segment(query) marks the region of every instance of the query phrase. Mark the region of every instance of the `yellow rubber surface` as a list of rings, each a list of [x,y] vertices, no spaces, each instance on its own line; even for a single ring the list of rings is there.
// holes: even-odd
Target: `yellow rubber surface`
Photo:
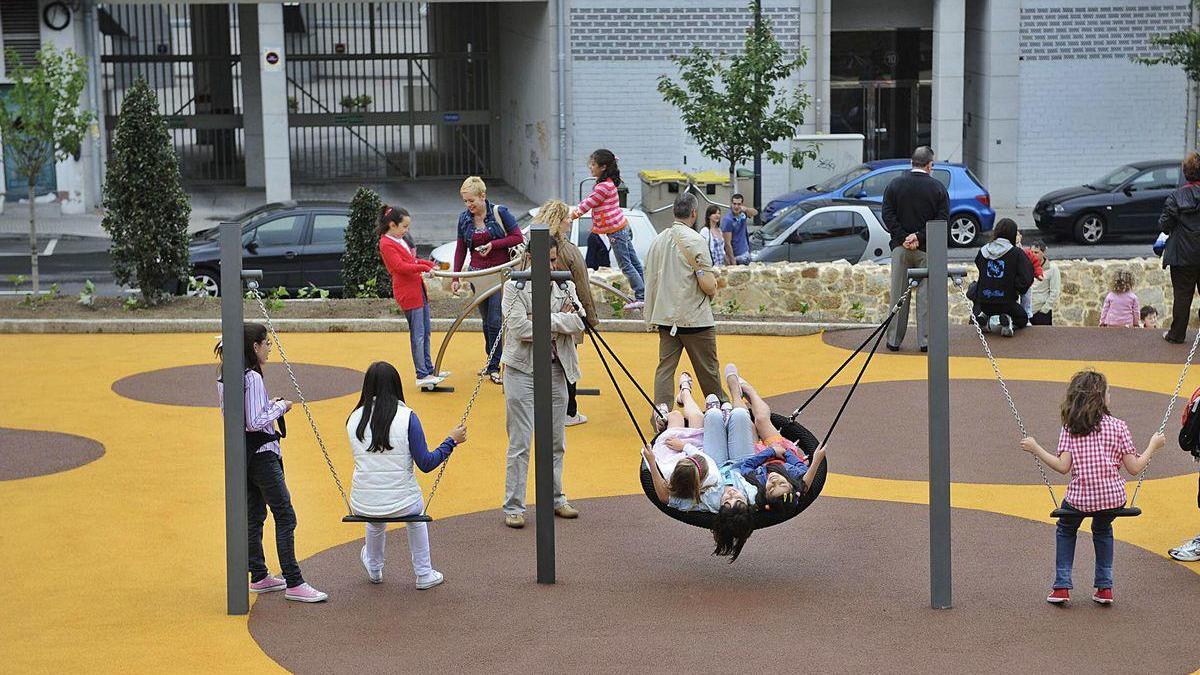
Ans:
[[[0,596],[0,647],[5,671],[95,671],[148,672],[212,670],[260,673],[279,669],[250,638],[246,619],[225,616],[222,426],[218,409],[159,405],[126,399],[112,392],[112,382],[136,373],[184,365],[213,364],[212,335],[0,335],[0,427],[62,432],[89,437],[105,445],[105,456],[77,469],[40,477],[0,482],[0,577],[6,585]],[[458,422],[482,359],[480,334],[462,334],[454,340],[443,367],[453,371],[454,394],[415,393],[406,334],[284,334],[283,340],[292,361],[362,369],[375,360],[391,360],[405,378],[407,398],[434,439]],[[637,441],[591,347],[583,351],[584,387],[600,386],[606,395],[579,399],[589,423],[569,429],[565,490],[573,499],[638,493]],[[503,491],[505,438],[502,391],[486,380],[469,424],[469,442],[456,451],[430,513],[436,518],[498,508]],[[292,413],[284,452],[288,481],[299,520],[296,541],[299,559],[362,536],[361,528],[340,523],[344,509],[299,405]],[[721,336],[718,350],[767,396],[816,387],[846,354],[819,339]],[[1160,555],[1197,530],[1193,476],[1155,479],[1150,477],[1138,500],[1148,515],[1122,521],[1116,537]],[[1049,522],[1043,486],[954,484],[953,505]],[[925,504],[928,489],[924,482],[863,478],[833,473],[825,495]],[[344,421],[357,397],[351,395],[311,405],[347,489],[353,465],[345,442]],[[1112,384],[1170,395],[1180,364],[1101,364]],[[650,334],[608,334],[608,340],[649,388],[657,358],[657,340]],[[1066,382],[1078,363],[1008,359],[1002,363],[1007,378]],[[865,381],[924,379],[925,359],[880,353]],[[991,370],[983,358],[954,358],[951,377],[991,379]],[[265,538],[269,566],[276,571],[270,520]],[[925,462],[924,446],[911,448],[913,461]],[[1185,396],[1200,382],[1200,370],[1184,386]],[[1012,448],[1013,462],[1028,462],[1027,456]],[[1057,414],[1026,405],[1025,414]],[[271,396],[294,397],[290,391],[271,391]],[[854,374],[847,372],[837,383],[849,384]]]

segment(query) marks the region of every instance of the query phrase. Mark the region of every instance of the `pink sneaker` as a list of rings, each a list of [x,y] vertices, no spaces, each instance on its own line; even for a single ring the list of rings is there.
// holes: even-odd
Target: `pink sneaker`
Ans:
[[[268,576],[257,582],[253,582],[249,584],[249,591],[256,594],[282,590],[286,588],[286,582],[281,578],[273,576]]]
[[[307,583],[304,583],[298,586],[289,588],[285,591],[285,599],[298,602],[313,603],[326,601],[329,595],[316,589]]]

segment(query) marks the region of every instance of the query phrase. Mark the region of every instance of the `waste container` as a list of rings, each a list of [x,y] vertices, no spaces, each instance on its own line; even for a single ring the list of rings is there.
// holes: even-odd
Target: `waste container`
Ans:
[[[733,191],[731,187],[728,173],[716,170],[708,170],[700,172],[689,173],[688,177],[702,196],[699,199],[699,211],[702,216],[710,203],[718,205],[723,212],[727,211]]]
[[[628,208],[628,197],[629,189],[627,183],[623,182],[617,188],[619,204],[620,208]],[[578,188],[579,193],[578,198],[581,202],[585,194],[589,194],[594,187],[595,182],[595,178],[589,178],[579,183]]]
[[[764,205],[752,204],[754,196],[755,183],[757,182],[756,175],[752,169],[747,169],[741,168],[736,170],[737,180],[737,189],[735,192],[744,195],[746,202],[761,211]]]
[[[642,207],[657,231],[662,231],[669,228],[674,220],[671,207],[681,190],[686,187],[688,179],[685,174],[677,170],[645,170],[638,172],[642,185]]]

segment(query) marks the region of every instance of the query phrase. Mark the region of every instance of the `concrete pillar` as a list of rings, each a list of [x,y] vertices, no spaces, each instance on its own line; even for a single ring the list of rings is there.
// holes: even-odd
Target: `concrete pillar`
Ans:
[[[260,75],[260,92],[262,143],[262,152],[264,167],[264,183],[267,203],[291,200],[290,154],[286,94],[286,61],[284,49],[283,9],[281,3],[258,5],[258,32],[259,50],[253,57]],[[276,66],[267,65],[264,56],[266,49],[279,53],[279,62]]]
[[[934,0],[933,35],[933,75],[931,144],[939,161],[961,162],[963,145],[963,116],[965,23],[966,14],[965,0]]]
[[[968,35],[972,43],[968,49],[967,70],[969,80],[967,97],[970,119],[967,131],[968,145],[964,158],[988,188],[995,207],[1013,207],[1016,203],[1018,169],[1017,164],[1018,124],[1020,108],[1019,65],[1019,0],[972,0],[968,20]]]
[[[244,137],[243,146],[245,173],[245,183],[247,187],[262,188],[266,187],[263,148],[263,118],[258,19],[258,6],[254,4],[238,4],[239,28],[239,49],[242,61],[242,110]]]

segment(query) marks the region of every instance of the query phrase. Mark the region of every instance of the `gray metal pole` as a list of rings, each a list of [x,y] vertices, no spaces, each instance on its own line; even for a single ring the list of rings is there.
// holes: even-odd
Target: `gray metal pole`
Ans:
[[[243,309],[241,289],[242,253],[242,232],[240,224],[226,222],[220,224],[222,352],[222,380],[224,384],[223,409],[225,447],[225,480],[227,587],[227,613],[231,615],[247,615],[249,608],[247,577],[248,561],[247,486],[244,397]]]
[[[929,221],[927,225],[927,286],[929,346],[928,359],[929,515],[931,604],[934,609],[949,609],[952,605],[951,528],[949,449],[950,416],[949,403],[949,335],[947,281],[947,221]]]
[[[537,582],[543,584],[555,584],[554,490],[553,481],[553,398],[551,368],[550,286],[551,280],[549,257],[549,229],[544,223],[531,226],[530,243],[532,282],[534,398],[535,480],[536,510]]]

